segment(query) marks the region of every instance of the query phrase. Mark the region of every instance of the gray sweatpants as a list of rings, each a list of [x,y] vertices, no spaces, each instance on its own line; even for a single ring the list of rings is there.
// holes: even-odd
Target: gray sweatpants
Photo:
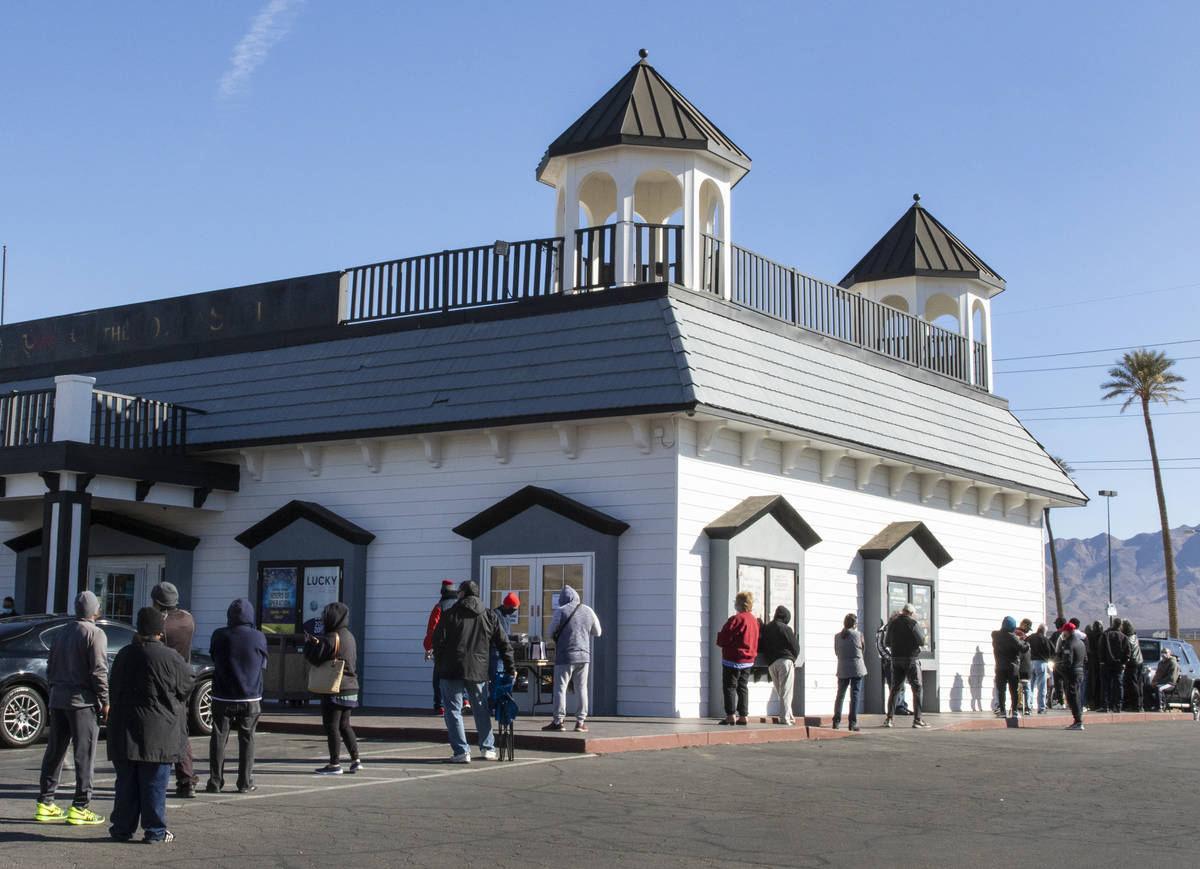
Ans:
[[[560,665],[554,665],[554,720],[561,723],[565,717],[568,685],[573,679],[579,703],[575,718],[578,723],[585,723],[589,710],[588,677],[589,671],[589,662]]]
[[[73,743],[76,787],[73,805],[83,808],[89,805],[93,793],[94,761],[99,730],[99,720],[96,708],[90,706],[63,709],[53,708],[49,710],[49,735],[41,769],[40,788],[38,802],[53,804],[69,743]]]

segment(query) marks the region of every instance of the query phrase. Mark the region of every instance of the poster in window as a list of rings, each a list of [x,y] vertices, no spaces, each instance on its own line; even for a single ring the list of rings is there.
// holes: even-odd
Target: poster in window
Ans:
[[[303,594],[304,620],[306,624],[311,620],[315,620],[317,624],[321,624],[321,618],[325,605],[340,600],[341,578],[341,567],[337,565],[304,566],[304,581]]]
[[[770,595],[769,600],[770,612],[767,618],[773,618],[775,609],[781,605],[787,608],[793,619],[793,624],[796,623],[795,603],[796,581],[796,571],[791,569],[772,567],[770,571]]]
[[[294,567],[262,567],[260,584],[261,592],[261,630],[265,633],[295,633],[298,619],[298,569]]]
[[[908,602],[908,584],[904,582],[889,581],[888,586],[888,613],[887,620],[890,620],[891,616],[900,611],[904,604]]]
[[[914,583],[911,587],[912,601],[915,612],[915,618],[925,638],[923,649],[929,651],[932,640],[931,632],[932,616],[932,588],[926,585]]]
[[[753,595],[753,607],[751,611],[758,619],[762,620],[764,611],[765,583],[766,579],[765,575],[766,569],[763,565],[738,564],[737,571],[737,592],[747,591]]]

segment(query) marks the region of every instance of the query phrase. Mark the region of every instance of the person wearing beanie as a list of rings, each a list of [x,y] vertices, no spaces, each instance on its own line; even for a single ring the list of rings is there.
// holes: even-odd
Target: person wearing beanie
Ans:
[[[253,783],[254,741],[255,727],[260,716],[263,687],[263,672],[267,665],[268,653],[265,635],[255,627],[255,611],[249,600],[240,597],[232,602],[227,611],[227,626],[214,631],[210,643],[210,653],[215,665],[212,695],[213,730],[210,736],[209,754],[210,770],[206,788],[207,793],[219,793],[224,785],[224,756],[230,729],[237,728],[239,750],[237,786],[238,793],[247,793],[256,789]]]
[[[187,611],[179,607],[180,599],[179,591],[173,583],[164,581],[154,586],[151,591],[153,606],[164,615],[164,644],[182,655],[185,662],[189,662],[195,627],[193,616]],[[199,779],[194,769],[194,760],[189,740],[184,755],[175,768],[176,798],[195,798]]]
[[[116,771],[114,802],[109,833],[115,841],[131,842],[140,822],[146,843],[172,842],[175,836],[166,826],[166,795],[172,767],[183,755],[187,741],[186,724],[186,702],[193,684],[192,670],[179,653],[164,644],[165,614],[154,606],[140,609],[136,620],[137,634],[131,643],[120,650],[113,663],[111,677],[112,707],[107,734],[108,756]]]
[[[502,600],[500,605],[493,610],[506,637],[511,635],[519,619],[520,598],[516,592],[508,592]],[[495,710],[493,685],[500,666],[500,655],[493,646],[489,651],[488,678],[488,696],[489,710],[494,714]]]
[[[1064,692],[1075,721],[1065,729],[1079,731],[1084,729],[1080,692],[1084,677],[1084,668],[1087,657],[1087,650],[1083,639],[1077,629],[1078,621],[1070,621],[1063,626],[1058,643],[1058,660],[1065,678]]]
[[[459,596],[457,587],[452,580],[446,579],[441,582],[440,595],[439,599],[432,608],[427,624],[427,629],[423,644],[425,652],[425,660],[429,661],[434,656],[433,649],[433,636],[443,614],[457,603]],[[431,715],[444,715],[442,694],[435,661],[434,673],[432,678],[433,698],[433,707]],[[465,708],[470,708],[469,702],[464,694],[464,702]]]
[[[47,666],[47,680],[49,684],[49,735],[41,767],[40,783],[35,818],[39,822],[64,822],[75,825],[95,825],[103,823],[105,819],[90,809],[93,786],[95,752],[100,722],[106,718],[109,708],[108,662],[106,634],[94,623],[99,613],[99,600],[93,592],[85,589],[74,600],[75,620],[64,625],[55,632]],[[73,745],[76,788],[73,803],[67,812],[55,804],[55,796],[68,745]]]
[[[1018,693],[1020,657],[1030,649],[1025,640],[1017,635],[1017,625],[1013,616],[1004,617],[1000,630],[991,632],[995,663],[995,684],[998,697],[998,707],[997,716],[1002,718],[1007,717],[1005,709],[1005,696],[1006,688],[1011,702],[1011,711],[1014,718],[1020,718]]]

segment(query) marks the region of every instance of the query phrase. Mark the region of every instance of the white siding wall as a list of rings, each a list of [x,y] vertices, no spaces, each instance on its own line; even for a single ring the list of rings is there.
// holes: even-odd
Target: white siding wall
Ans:
[[[294,498],[314,501],[377,535],[368,549],[366,700],[373,705],[427,707],[430,700],[431,664],[424,663],[422,645],[426,622],[442,578],[463,579],[469,577],[471,542],[452,533],[453,527],[524,486],[534,484],[550,488],[631,524],[619,542],[620,643],[618,684],[619,712],[632,715],[660,714],[672,680],[672,647],[667,615],[673,610],[674,458],[656,442],[647,456],[634,447],[627,423],[580,426],[578,459],[565,458],[556,433],[550,428],[511,432],[508,464],[497,462],[483,433],[444,437],[441,468],[431,467],[417,438],[400,438],[385,442],[380,473],[370,473],[356,444],[325,447],[319,477],[310,475],[295,447],[268,450],[261,482],[243,473],[241,490],[226,513],[202,519],[180,513],[163,523],[203,538],[195,552],[193,610],[197,623],[197,647],[206,647],[210,631],[223,624],[229,600],[246,594],[249,552],[232,538]]]
[[[704,673],[720,622],[712,624],[701,614],[708,597],[706,525],[749,495],[783,494],[823,540],[806,552],[804,646],[807,714],[828,714],[832,709],[836,686],[833,638],[847,612],[862,614],[862,565],[857,550],[892,521],[922,520],[955,560],[940,570],[936,606],[940,693],[943,711],[970,708],[972,664],[980,653],[986,674],[992,672],[990,635],[1005,615],[1045,620],[1041,525],[1028,525],[1024,506],[1006,520],[997,498],[988,514],[979,517],[972,489],[958,508],[949,509],[946,484],[941,483],[929,503],[921,505],[916,478],[910,475],[898,497],[889,496],[886,468],[876,468],[865,491],[856,490],[854,462],[844,459],[829,483],[820,482],[816,453],[805,450],[796,468],[787,476],[780,475],[780,443],[765,440],[750,468],[742,468],[739,434],[725,429],[705,458],[695,458],[694,424],[682,423],[680,438],[677,676],[679,715],[693,718],[709,708]],[[752,691],[752,714],[763,714],[769,690],[763,682]],[[990,677],[983,679],[983,708],[990,703]],[[878,668],[878,659],[868,653],[868,668]],[[868,638],[878,625],[864,625]]]

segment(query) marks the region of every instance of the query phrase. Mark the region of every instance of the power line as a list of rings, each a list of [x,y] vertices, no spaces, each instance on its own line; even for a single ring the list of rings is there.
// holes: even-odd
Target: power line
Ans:
[[[1150,458],[1139,458],[1135,459],[1117,459],[1095,460],[1081,460],[1073,459],[1066,462],[1070,465],[1083,464],[1106,464],[1126,462],[1149,462]],[[1200,461],[1200,457],[1181,457],[1179,458],[1159,458],[1160,462]]]
[[[1121,419],[1130,419],[1143,420],[1142,416],[1135,414],[1113,414],[1111,415],[1084,415],[1053,417],[1022,418],[1022,422],[1028,422],[1100,419],[1112,420]],[[1200,413],[1200,409],[1196,411],[1179,411],[1157,412],[1153,414],[1154,419],[1179,415],[1187,415]]]
[[[1200,286],[1200,282],[1179,285],[1151,290],[1121,294],[1105,297],[1096,297],[1075,301],[1010,311],[993,312],[993,317],[1028,313],[1107,301],[1112,301],[1166,292],[1182,289],[1187,289]]]
[[[1114,352],[1147,348],[1177,345],[1181,344],[1198,343],[1200,339],[1185,339],[1187,340],[1168,341],[1120,347],[1100,348],[1092,350],[1073,351],[1057,353],[1037,354],[1026,356],[1019,356],[994,358],[993,362],[1014,361],[1041,358],[1048,358],[1089,354],[1103,352]]]
[[[1051,406],[1024,408],[1009,408],[1014,413],[1023,413],[1039,411],[1074,409],[1081,409],[1099,407],[1114,407],[1112,401],[1092,404],[1059,406]],[[1190,395],[1175,400],[1182,401],[1195,400],[1197,396]]]
[[[1111,368],[1116,366],[1112,362],[1075,366],[1069,366],[1051,367],[1028,369],[1020,369],[1008,371],[1000,371],[996,372],[997,375],[1006,374],[1046,372],[1076,370],[1100,368]],[[1189,356],[1185,357],[1179,357],[1172,361],[1184,361],[1198,359],[1200,356]]]
[[[1128,471],[1147,472],[1152,471],[1152,467],[1148,466],[1139,468],[1125,467],[1098,467],[1078,469],[1077,473],[1094,472],[1103,472]],[[1173,471],[1196,470],[1200,470],[1200,466],[1173,466],[1160,468],[1161,472]]]

